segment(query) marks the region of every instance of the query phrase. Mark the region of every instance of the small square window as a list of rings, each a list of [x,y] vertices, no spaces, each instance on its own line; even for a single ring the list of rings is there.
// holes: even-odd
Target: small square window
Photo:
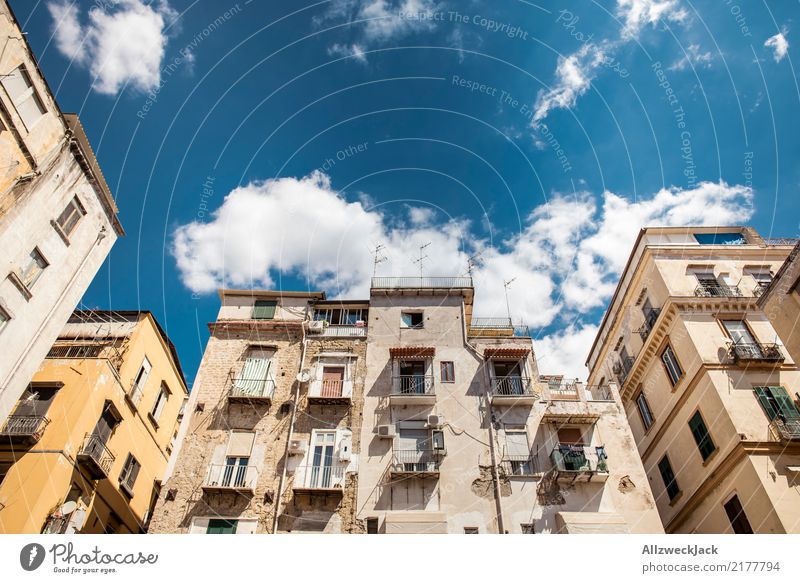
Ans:
[[[442,361],[440,364],[441,378],[441,382],[446,383],[451,383],[455,382],[454,366],[454,362],[450,361]]]
[[[402,312],[401,317],[401,326],[405,328],[423,328],[424,323],[423,316],[423,312]]]
[[[534,525],[533,523],[523,523],[519,526],[521,526],[521,530],[522,534],[535,534],[535,530]]]
[[[479,534],[479,528],[477,527],[464,527],[464,534]]]
[[[77,196],[74,196],[67,206],[62,212],[56,221],[56,225],[62,234],[67,237],[72,233],[80,220],[87,213]]]
[[[252,316],[253,319],[268,320],[274,319],[277,305],[277,301],[273,300],[255,300]]]
[[[26,288],[31,289],[44,270],[49,264],[37,247],[31,251],[27,261],[19,274],[19,278],[25,286]]]
[[[379,525],[379,521],[377,517],[370,517],[366,519],[366,534],[377,534],[380,532],[378,531]]]

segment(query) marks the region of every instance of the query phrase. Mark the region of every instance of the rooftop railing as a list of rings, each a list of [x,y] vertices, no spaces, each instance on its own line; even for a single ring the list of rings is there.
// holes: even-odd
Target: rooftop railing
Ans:
[[[119,369],[122,364],[122,353],[116,344],[109,342],[73,342],[71,343],[58,343],[53,345],[50,349],[46,357],[49,359],[98,359],[103,358],[108,360],[114,368]]]
[[[376,289],[428,289],[441,288],[445,289],[466,288],[473,288],[473,282],[471,277],[373,277],[371,283],[371,288]]]
[[[530,331],[528,326],[523,324],[513,324],[510,318],[498,317],[490,318],[473,318],[469,327],[469,332],[471,336],[516,336],[523,337],[530,336]]]
[[[764,241],[766,245],[771,246],[781,246],[796,245],[800,239],[796,238],[765,238]]]

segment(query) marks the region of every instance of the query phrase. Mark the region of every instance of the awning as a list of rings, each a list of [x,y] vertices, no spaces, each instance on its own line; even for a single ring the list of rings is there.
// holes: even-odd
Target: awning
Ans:
[[[530,348],[521,348],[499,347],[494,348],[486,348],[484,351],[484,357],[489,358],[511,358],[516,359],[525,358],[531,352]]]
[[[391,512],[386,514],[385,519],[385,530],[386,534],[447,534],[447,522],[445,514],[440,512],[409,512]]]
[[[405,346],[403,347],[391,347],[389,350],[391,358],[404,358],[408,359],[417,358],[429,358],[435,356],[435,347],[415,346]]]
[[[629,534],[628,526],[624,518],[620,514],[614,513],[590,512],[557,512],[556,519],[557,532],[561,534]]]

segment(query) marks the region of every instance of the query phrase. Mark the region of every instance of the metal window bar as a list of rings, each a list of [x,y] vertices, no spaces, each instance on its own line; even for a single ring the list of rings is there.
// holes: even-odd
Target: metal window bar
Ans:
[[[444,450],[424,449],[417,449],[413,450],[393,450],[393,470],[403,472],[439,472],[441,458],[444,454]]]
[[[106,446],[101,436],[94,434],[86,434],[80,454],[90,457],[107,475],[114,463],[115,457]]]
[[[725,283],[713,282],[701,282],[695,289],[695,297],[742,297],[743,295],[738,286],[723,284]]]
[[[791,441],[800,441],[800,418],[784,419],[777,417],[771,421],[769,427],[770,433],[773,439],[780,441],[780,440]]]
[[[7,420],[5,425],[1,433],[5,435],[24,436],[41,434],[50,420],[43,416],[10,415]]]
[[[214,464],[210,466],[206,482],[207,486],[223,488],[240,489],[253,489],[257,479],[257,467],[252,465],[234,464]]]
[[[344,487],[346,467],[342,465],[328,465],[319,464],[315,465],[301,466],[295,469],[295,474],[298,478],[296,486],[306,489],[313,490],[325,490],[340,489]]]
[[[367,326],[343,325],[328,325],[330,326],[325,326],[319,336],[328,337],[366,337],[367,333]]]

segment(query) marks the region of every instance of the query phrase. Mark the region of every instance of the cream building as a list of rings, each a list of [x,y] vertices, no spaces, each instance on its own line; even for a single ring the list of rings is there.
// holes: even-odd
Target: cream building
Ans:
[[[7,420],[0,427],[0,533],[138,533],[145,532],[175,440],[180,416],[188,393],[174,346],[149,311],[77,311],[71,317]]]
[[[764,311],[784,344],[785,348],[795,361],[800,361],[800,241],[792,250],[789,256],[775,275],[774,280],[768,285],[763,285],[759,297],[758,304]],[[796,388],[792,395],[800,402],[800,392]],[[790,244],[794,240],[789,240],[785,243]]]
[[[800,377],[793,355],[785,348],[781,330],[792,322],[771,323],[759,300],[793,248],[787,240],[765,240],[750,228],[725,228],[646,228],[640,233],[587,360],[590,384],[617,380],[623,403],[667,533],[769,533],[800,532],[800,493],[796,487],[800,465],[800,425],[795,393]]]
[[[5,419],[25,389],[104,260],[117,237],[123,234],[113,199],[77,116],[61,112],[39,69],[34,56],[6,0],[0,2],[0,127],[0,247],[3,251],[3,263],[0,275],[0,403],[0,423]]]

